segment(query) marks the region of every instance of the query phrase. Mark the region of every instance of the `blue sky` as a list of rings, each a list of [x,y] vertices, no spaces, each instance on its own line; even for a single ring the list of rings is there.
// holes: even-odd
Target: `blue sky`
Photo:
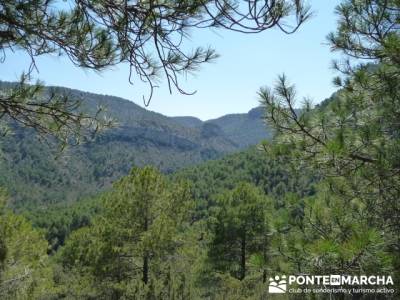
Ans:
[[[296,84],[300,96],[310,97],[317,103],[328,97],[335,90],[332,84],[332,79],[335,73],[330,67],[335,55],[331,53],[325,39],[326,35],[336,28],[335,6],[340,2],[337,0],[309,0],[316,15],[293,35],[286,35],[274,29],[259,34],[247,35],[220,30],[216,31],[207,30],[192,32],[190,46],[213,46],[221,56],[215,63],[205,65],[193,76],[189,75],[186,79],[182,79],[182,85],[189,91],[197,90],[194,96],[181,95],[176,91],[170,95],[165,81],[156,91],[148,109],[170,116],[192,115],[204,120],[218,117],[230,113],[243,113],[258,105],[257,92],[261,86],[273,85],[278,75],[285,73],[292,83]],[[91,92],[123,97],[143,106],[142,95],[148,95],[146,85],[138,84],[133,86],[128,83],[128,67],[122,66],[100,73],[76,68],[64,57],[45,56],[36,60],[40,72],[33,75],[42,80],[48,85],[64,86]],[[29,64],[29,58],[21,52],[7,53],[7,59],[0,67],[0,80],[16,81]]]

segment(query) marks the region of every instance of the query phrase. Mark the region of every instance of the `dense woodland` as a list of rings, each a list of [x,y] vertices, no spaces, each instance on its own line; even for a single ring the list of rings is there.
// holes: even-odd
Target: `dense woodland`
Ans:
[[[227,155],[222,158],[210,155],[207,162],[191,161],[196,165],[183,164],[163,169],[156,164],[146,166],[135,161],[129,165],[129,170],[118,170],[114,177],[106,177],[112,184],[86,194],[76,191],[82,198],[51,201],[42,198],[32,190],[12,187],[12,178],[3,179],[4,188],[0,195],[0,299],[269,299],[268,278],[277,274],[320,274],[393,275],[395,293],[385,294],[336,294],[284,295],[276,299],[398,299],[400,291],[400,94],[400,2],[395,0],[345,0],[337,7],[338,29],[328,37],[332,50],[341,52],[346,60],[334,64],[340,76],[333,80],[339,89],[331,98],[314,107],[307,99],[298,99],[295,88],[283,74],[274,86],[261,88],[258,93],[264,114],[263,118],[274,133],[272,138],[241,152]],[[163,120],[167,132],[172,132],[171,126],[176,126],[180,136],[188,139],[198,133],[198,143],[211,138],[209,144],[222,145],[229,132],[236,133],[229,118],[212,123],[182,127],[191,119],[183,118],[173,121]],[[97,35],[94,46],[90,62],[76,48],[76,60],[81,63],[107,64],[116,54],[123,61],[130,45],[128,41],[120,40],[116,47],[128,47],[114,54],[111,34],[122,25],[116,24],[109,30]],[[14,170],[19,180],[33,178],[36,183],[51,190],[57,180],[87,180],[45,172],[48,161],[41,161],[41,169],[19,167]],[[278,20],[293,9],[296,13],[299,25],[304,21],[303,8],[297,5],[273,10],[264,19]],[[196,1],[188,1],[186,9],[175,7],[169,21],[176,21],[183,12],[196,17],[202,4]],[[16,115],[15,120],[37,125],[42,134],[54,134],[54,127],[46,127],[40,118],[37,124],[31,115]],[[74,122],[80,127],[83,117],[73,114],[55,115],[55,127]],[[175,56],[163,62],[170,80],[183,62]],[[26,153],[14,153],[22,162],[24,156],[34,157],[37,143],[24,139]],[[229,29],[235,28],[235,19],[221,20],[231,15],[224,8],[216,20]],[[18,191],[25,193],[19,198],[28,201],[31,192],[35,205],[16,205]],[[102,159],[93,159],[95,174],[106,172]],[[198,62],[209,59],[213,53],[205,52],[187,60]],[[15,141],[3,143],[4,153],[11,156]],[[0,106],[7,107],[10,118],[14,116],[11,105],[0,98]],[[19,89],[30,95],[35,88],[22,85]],[[13,89],[0,93],[1,98],[10,92],[9,99],[16,99]],[[99,144],[89,155],[104,155]],[[101,6],[92,8],[106,19]],[[156,45],[159,32],[149,25],[148,31],[155,30]],[[125,159],[119,151],[112,158]],[[138,61],[131,55],[131,63],[137,67]],[[25,130],[18,127],[15,132],[23,135]],[[167,155],[165,160],[170,161],[177,157]],[[82,9],[90,9],[83,1]],[[58,199],[62,193],[55,190]]]
[[[205,297],[230,298],[256,297],[265,294],[265,278],[274,268],[267,266],[267,260],[275,260],[277,265],[284,264],[284,259],[280,262],[276,261],[277,253],[269,251],[273,241],[268,236],[293,216],[301,217],[304,213],[304,198],[315,197],[317,179],[305,174],[298,176],[290,171],[290,166],[268,158],[257,148],[229,156],[225,158],[182,170],[168,176],[163,175],[153,168],[133,169],[130,174],[114,184],[113,189],[99,196],[82,200],[75,204],[61,205],[50,209],[26,211],[24,223],[28,218],[36,229],[28,228],[33,232],[37,231],[37,242],[47,246],[37,254],[47,261],[45,266],[49,277],[44,280],[47,284],[52,281],[52,292],[47,288],[45,293],[46,297],[94,298],[149,297],[156,299],[193,299]],[[243,239],[248,242],[242,247]],[[141,255],[148,252],[148,257]],[[23,284],[34,284],[27,281]],[[247,287],[243,294],[243,286]]]

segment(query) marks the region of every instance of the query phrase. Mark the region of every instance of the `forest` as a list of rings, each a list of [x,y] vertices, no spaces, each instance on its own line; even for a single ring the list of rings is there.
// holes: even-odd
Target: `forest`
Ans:
[[[93,95],[81,94],[97,104],[84,108],[66,96],[37,84],[30,84],[23,75],[20,83],[0,85],[1,140],[0,188],[0,299],[228,299],[400,299],[400,2],[396,0],[342,0],[336,9],[337,29],[326,37],[332,50],[345,58],[334,63],[338,76],[333,80],[338,89],[331,97],[316,105],[298,96],[295,86],[282,74],[272,86],[261,87],[256,93],[261,106],[245,115],[227,118],[190,127],[184,127],[191,119],[173,120],[136,108],[134,116],[124,115],[123,102],[116,105],[123,126],[112,132],[113,122],[106,118]],[[239,12],[243,5],[228,1],[76,1],[76,9],[70,14],[51,10],[48,1],[0,1],[0,49],[20,47],[35,56],[60,51],[65,51],[76,66],[100,70],[106,66],[126,61],[154,91],[156,72],[164,71],[169,86],[183,93],[177,76],[217,57],[213,50],[202,48],[189,55],[182,52],[181,43],[174,43],[173,34],[183,35],[186,27],[216,27],[226,30],[257,32],[276,27],[285,33],[294,33],[311,14],[303,1],[244,1],[251,11],[245,16]],[[342,286],[351,288],[352,293],[297,293],[271,294],[269,286],[275,277],[284,275],[390,276],[392,280],[378,287],[359,283]],[[70,161],[46,160],[49,155],[61,155],[67,151]],[[147,41],[154,44],[158,56],[150,60]],[[253,146],[249,136],[253,129],[262,141]],[[265,137],[260,131],[260,122],[254,122],[254,114],[265,123]],[[291,31],[285,26],[289,17],[295,20]],[[294,290],[302,285],[295,281],[290,287]],[[313,286],[325,290],[326,283]]]

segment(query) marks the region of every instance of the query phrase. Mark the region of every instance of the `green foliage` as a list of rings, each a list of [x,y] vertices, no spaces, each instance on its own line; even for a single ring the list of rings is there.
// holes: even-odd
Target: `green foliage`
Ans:
[[[265,263],[266,261],[267,233],[268,227],[266,214],[267,210],[267,200],[260,191],[253,186],[247,183],[241,183],[232,191],[221,194],[214,209],[215,211],[210,218],[213,238],[209,250],[209,256],[211,261],[211,265],[217,270],[230,273],[234,277],[241,280],[245,279],[249,266],[249,259],[252,257],[255,261],[260,254]]]
[[[32,223],[34,227],[44,231],[45,232],[45,236],[50,246],[49,253],[51,254],[64,244],[66,239],[70,234],[72,232],[80,228],[90,225],[93,217],[101,213],[100,197],[94,197],[92,198],[82,199],[78,202],[73,204],[59,204],[44,208],[39,207],[35,209],[22,211],[22,214]]]
[[[381,232],[373,225],[360,217],[368,213],[368,208],[362,205],[361,199],[353,199],[350,203],[345,202],[339,197],[331,193],[328,186],[321,184],[320,190],[315,196],[307,198],[302,201],[295,199],[286,201],[286,206],[276,211],[271,225],[273,234],[271,238],[273,239],[271,249],[274,249],[273,258],[275,262],[276,272],[287,273],[332,274],[341,274],[345,272],[349,274],[393,274],[393,257],[385,244],[387,242]],[[276,249],[280,249],[279,253]]]
[[[312,176],[309,172],[300,172],[292,168],[290,162],[279,161],[271,157],[266,156],[260,149],[253,147],[240,153],[229,155],[222,159],[208,162],[201,165],[184,169],[179,171],[172,175],[176,179],[187,179],[193,182],[193,191],[196,202],[196,211],[200,218],[204,217],[209,215],[209,209],[216,204],[216,196],[225,190],[232,190],[241,182],[245,182],[250,183],[260,188],[266,194],[276,197],[276,205],[279,206],[280,199],[288,192],[292,192],[302,196],[311,195],[315,193],[313,186],[313,182],[317,180],[316,176]]]
[[[54,286],[52,269],[47,254],[48,245],[41,233],[33,229],[28,221],[22,217],[1,209],[0,214],[0,297],[3,299],[38,299],[50,295]]]
[[[27,214],[37,226],[44,228],[53,247],[53,264],[49,265],[48,245],[41,234],[22,217],[13,214],[0,205],[0,294],[1,298],[30,299],[57,298],[84,299],[267,299],[267,279],[274,274],[307,274],[394,275],[397,283],[399,274],[399,160],[399,110],[399,38],[397,29],[399,1],[345,0],[337,9],[340,19],[337,32],[329,36],[334,50],[341,50],[350,57],[370,59],[368,64],[354,65],[347,61],[341,70],[344,76],[334,80],[343,87],[329,99],[314,109],[307,99],[302,110],[296,109],[296,88],[289,84],[285,76],[281,76],[273,90],[266,88],[259,92],[267,113],[267,120],[275,129],[275,139],[262,145],[268,156],[254,148],[225,158],[182,170],[167,177],[152,167],[133,168],[129,175],[118,180],[110,191],[79,205],[57,207],[47,212],[38,210]],[[165,118],[143,114],[136,109],[137,116],[144,116],[138,121],[126,118],[126,125],[138,124],[163,128],[155,139],[139,129],[141,136],[164,145],[169,143],[178,144],[178,148],[193,149],[188,137],[194,135],[207,143],[220,142],[220,147],[226,146],[222,130],[232,130],[231,117],[204,125],[183,127]],[[105,144],[121,139],[126,142],[134,137],[126,133],[122,135],[105,135],[98,138],[103,148],[86,148],[88,156],[101,162]],[[181,16],[199,17],[199,2],[188,3]],[[53,182],[45,174],[28,167],[29,179]],[[152,15],[144,27],[152,33],[152,18],[168,19],[176,14],[174,10],[165,15]],[[295,6],[289,7],[277,0],[275,10],[285,17]],[[112,163],[96,164],[96,174],[101,177],[110,170]],[[177,55],[170,53],[167,69],[183,63]],[[14,155],[23,157],[39,155],[27,150]],[[173,142],[164,135],[175,131],[180,133]],[[99,3],[92,11],[97,13],[104,3]],[[347,296],[331,294],[331,298],[343,299]],[[314,300],[319,295],[300,295]],[[62,177],[52,173],[55,181]],[[201,59],[201,51],[193,54]],[[152,5],[145,7],[154,13]]]
[[[93,221],[90,227],[80,229],[72,234],[66,245],[62,250],[62,261],[65,266],[73,270],[80,268],[86,270],[96,292],[103,297],[118,297],[127,296],[133,293],[139,297],[149,297],[164,298],[173,293],[179,293],[180,287],[183,293],[187,293],[185,285],[187,280],[184,274],[175,273],[176,268],[185,267],[185,258],[182,253],[188,236],[183,230],[187,226],[190,216],[189,212],[191,204],[190,195],[187,184],[182,183],[168,184],[167,180],[156,170],[149,167],[141,169],[134,168],[129,176],[123,178],[115,184],[114,190],[104,197],[104,213]]]
[[[307,100],[301,112],[295,110],[296,94],[294,86],[289,84],[284,76],[280,77],[274,89],[262,89],[259,94],[267,110],[267,121],[278,133],[268,149],[269,153],[293,162],[300,169],[307,168],[319,173],[324,185],[323,192],[304,202],[304,215],[298,231],[288,234],[284,240],[298,270],[331,273],[341,273],[384,272],[398,276],[399,246],[398,234],[400,229],[399,218],[400,177],[398,172],[400,127],[398,122],[400,109],[399,78],[399,34],[397,28],[400,7],[398,1],[366,1],[346,0],[337,9],[340,18],[337,32],[330,35],[329,39],[334,50],[342,51],[347,59],[342,65],[336,62],[335,66],[344,76],[334,81],[343,87],[332,98],[313,110]],[[350,58],[367,58],[367,64],[352,65]]]

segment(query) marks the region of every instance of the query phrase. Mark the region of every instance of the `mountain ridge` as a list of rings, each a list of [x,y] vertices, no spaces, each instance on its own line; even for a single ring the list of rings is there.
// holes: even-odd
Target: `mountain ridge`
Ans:
[[[94,111],[98,105],[106,106],[108,115],[118,121],[118,127],[112,128],[98,135],[93,142],[68,149],[60,155],[49,145],[38,142],[33,130],[16,127],[14,134],[1,139],[0,150],[3,158],[0,164],[0,186],[8,189],[11,195],[13,206],[34,205],[44,203],[69,202],[101,191],[118,178],[127,174],[133,166],[153,165],[167,173],[211,159],[216,159],[258,143],[263,139],[269,137],[268,131],[256,114],[237,114],[204,122],[194,117],[169,117],[146,109],[128,100],[118,97],[98,94],[60,87],[46,87],[56,91],[82,100],[83,109],[89,112]],[[14,83],[0,82],[0,89],[9,86]],[[187,120],[197,122],[197,126],[188,124]],[[240,138],[247,135],[246,139]]]

